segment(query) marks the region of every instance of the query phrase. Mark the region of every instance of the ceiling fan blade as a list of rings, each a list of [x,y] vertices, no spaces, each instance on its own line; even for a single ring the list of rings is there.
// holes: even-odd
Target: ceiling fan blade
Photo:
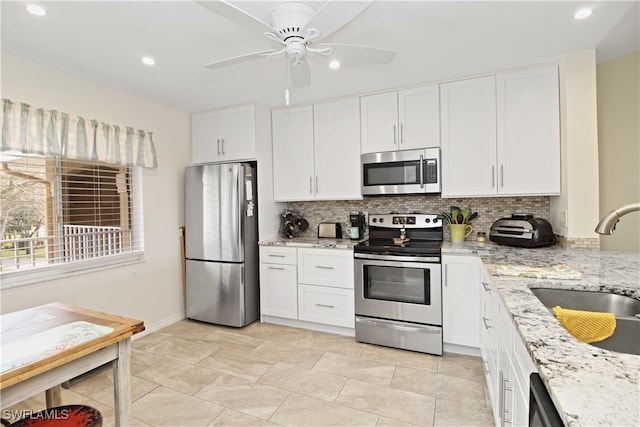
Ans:
[[[238,56],[216,61],[205,65],[202,67],[210,69],[221,68],[238,64],[249,62],[254,60],[263,59],[271,55],[275,51],[264,51],[260,52],[256,52]]]
[[[320,8],[303,29],[314,28],[320,31],[320,36],[318,40],[326,38],[347,24],[359,15],[374,2],[373,0],[359,1],[347,1],[329,0]]]
[[[341,64],[346,66],[368,64],[389,64],[395,57],[397,53],[393,51],[370,47],[350,44],[330,43],[316,45],[315,48],[331,48],[333,51],[330,56],[318,55],[314,55],[314,61],[325,62],[327,63],[333,60],[339,60]]]
[[[296,65],[290,63],[288,65],[291,81],[294,87],[298,88],[305,87],[310,85],[311,72],[310,67],[309,60],[305,57],[301,63]]]
[[[244,27],[248,30],[259,34],[266,31],[275,32],[275,30],[268,24],[256,17],[224,0],[216,0],[212,1],[196,0],[197,3],[219,15],[232,21]]]

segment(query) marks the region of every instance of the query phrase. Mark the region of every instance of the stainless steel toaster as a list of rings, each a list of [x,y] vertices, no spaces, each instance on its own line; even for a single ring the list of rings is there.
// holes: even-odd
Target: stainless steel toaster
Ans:
[[[340,223],[319,223],[318,228],[318,238],[327,238],[342,239],[342,228]]]
[[[530,248],[547,246],[552,245],[557,241],[551,225],[547,220],[540,218],[536,218],[530,214],[512,214],[510,218],[502,218],[495,221],[491,227],[489,237],[491,241],[502,244]]]

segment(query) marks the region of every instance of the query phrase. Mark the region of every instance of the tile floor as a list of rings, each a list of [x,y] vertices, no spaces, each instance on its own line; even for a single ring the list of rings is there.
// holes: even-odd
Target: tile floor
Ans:
[[[298,426],[493,426],[493,419],[485,391],[481,360],[475,357],[447,354],[440,357],[359,343],[348,337],[270,324],[255,323],[243,329],[228,328],[184,320],[134,341],[132,347],[132,420],[134,426],[261,426],[265,425]],[[99,408],[104,418],[104,426],[112,426],[114,422],[111,369],[107,369],[75,383],[68,389],[62,389],[63,404],[83,403]],[[41,409],[44,405],[44,393],[10,409]]]

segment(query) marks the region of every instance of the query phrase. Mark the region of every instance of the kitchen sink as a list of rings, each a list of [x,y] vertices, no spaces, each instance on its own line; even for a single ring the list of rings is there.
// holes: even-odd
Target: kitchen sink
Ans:
[[[575,290],[540,288],[530,288],[534,295],[553,313],[552,308],[558,306],[569,309],[613,313],[616,317],[616,328],[614,334],[608,339],[598,342],[591,343],[591,345],[601,348],[618,352],[640,355],[640,301],[626,296],[608,293]]]

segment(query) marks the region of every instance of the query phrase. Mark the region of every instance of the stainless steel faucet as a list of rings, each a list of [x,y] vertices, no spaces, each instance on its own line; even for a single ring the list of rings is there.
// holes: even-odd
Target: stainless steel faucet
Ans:
[[[611,235],[613,232],[617,223],[621,217],[631,212],[640,211],[640,203],[632,203],[620,207],[609,212],[605,215],[602,218],[595,229],[595,233],[596,232],[603,235]]]

